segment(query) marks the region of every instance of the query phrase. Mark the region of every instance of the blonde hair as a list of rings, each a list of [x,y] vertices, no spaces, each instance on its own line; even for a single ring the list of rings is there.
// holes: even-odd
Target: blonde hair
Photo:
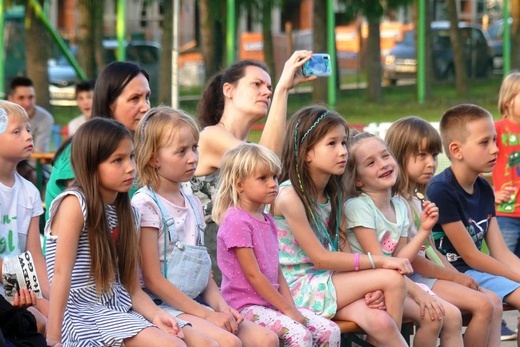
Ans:
[[[278,176],[281,171],[281,162],[274,152],[266,148],[256,144],[244,143],[227,151],[222,159],[218,186],[216,195],[214,199],[212,214],[212,219],[219,225],[227,209],[233,206],[239,206],[239,199],[238,184],[242,182],[248,177],[258,172],[269,172]]]
[[[4,100],[0,100],[0,109],[2,109],[7,113],[8,117],[12,117],[14,119],[21,119],[24,121],[29,122],[30,119],[27,113],[23,107],[15,103],[8,101]]]
[[[158,187],[160,178],[155,167],[150,165],[150,161],[156,157],[159,149],[163,146],[169,143],[183,130],[189,130],[197,143],[199,139],[199,127],[192,117],[180,110],[164,106],[159,106],[148,111],[138,124],[134,137],[136,159],[137,179],[138,185],[144,186],[148,186],[154,189]]]
[[[400,168],[400,174],[396,183],[393,188],[394,192],[409,197],[413,195],[415,189],[424,194],[426,189],[426,185],[416,185],[411,182],[408,173],[406,169],[410,160],[418,155],[420,150],[432,154],[437,154],[442,152],[442,141],[440,136],[436,129],[428,122],[416,116],[409,116],[398,120],[392,124],[386,134],[385,140],[389,148],[392,152]]]
[[[491,113],[485,109],[476,105],[470,104],[461,104],[448,109],[442,116],[440,122],[440,132],[443,144],[444,150],[448,158],[451,160],[449,149],[450,144],[455,141],[465,142],[468,136],[467,125],[472,122],[487,118],[492,119]]]
[[[513,106],[514,99],[520,92],[520,72],[514,71],[507,75],[504,79],[501,85],[499,93],[498,105],[498,109],[501,115],[505,118],[509,117],[509,110],[511,106]]]

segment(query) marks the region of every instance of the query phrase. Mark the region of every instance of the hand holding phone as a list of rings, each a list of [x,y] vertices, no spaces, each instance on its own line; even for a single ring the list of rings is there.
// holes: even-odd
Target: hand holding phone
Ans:
[[[331,69],[331,62],[329,54],[323,53],[318,53],[316,54],[312,54],[311,59],[306,62],[302,67],[302,75],[306,77],[314,75],[315,76],[330,76],[332,72]]]

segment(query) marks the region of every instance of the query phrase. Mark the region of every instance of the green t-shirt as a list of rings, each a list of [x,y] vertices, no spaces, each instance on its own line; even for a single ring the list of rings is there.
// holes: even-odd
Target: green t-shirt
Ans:
[[[46,210],[45,211],[45,221],[47,221],[49,217],[50,206],[53,200],[67,188],[67,181],[72,180],[75,178],[71,162],[71,144],[70,142],[60,154],[58,158],[56,159],[51,171],[51,174],[46,186],[45,203]],[[129,192],[130,197],[132,197],[139,187],[133,186]]]
[[[45,220],[47,221],[49,217],[49,213],[51,204],[54,199],[67,188],[67,181],[74,179],[74,174],[71,163],[71,143],[68,144],[60,154],[58,158],[56,158],[51,171],[50,177],[46,185],[45,202],[46,211],[45,212]]]

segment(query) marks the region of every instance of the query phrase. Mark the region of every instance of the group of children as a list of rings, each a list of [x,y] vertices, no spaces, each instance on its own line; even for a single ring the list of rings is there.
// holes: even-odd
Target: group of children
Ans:
[[[217,262],[223,276],[220,291],[211,274],[211,262],[204,245],[205,220],[200,200],[184,191],[181,184],[192,179],[198,164],[199,127],[189,114],[167,107],[152,108],[139,121],[134,134],[114,119],[94,118],[81,125],[72,139],[71,159],[76,181],[50,204],[46,228],[46,275],[36,218],[42,213],[39,193],[16,173],[16,163],[29,157],[33,146],[27,116],[21,108],[0,100],[0,113],[6,113],[8,126],[0,136],[0,177],[3,245],[0,258],[28,250],[33,254],[46,301],[26,291],[20,291],[12,305],[32,309],[50,346],[201,346],[279,346],[281,341],[290,346],[340,346],[340,330],[331,318],[354,321],[367,332],[367,341],[378,346],[407,346],[399,331],[403,318],[413,320],[419,327],[414,338],[414,346],[437,346],[439,336],[442,346],[499,346],[502,301],[520,310],[520,259],[507,248],[497,222],[495,202],[516,207],[513,184],[503,184],[496,195],[481,174],[492,171],[500,161],[495,126],[489,112],[475,105],[458,105],[442,114],[439,134],[429,123],[415,116],[395,121],[384,139],[365,133],[353,133],[341,115],[322,106],[307,106],[294,113],[287,125],[281,158],[261,145],[242,143],[227,151],[222,160],[211,216],[218,225]],[[506,123],[520,124],[520,107],[514,105],[520,91],[520,78],[514,74],[505,78],[517,78],[517,91],[502,99]],[[437,157],[443,148],[452,165],[435,177]],[[513,182],[516,178],[514,151],[506,163]],[[463,335],[461,317],[468,312],[472,318]],[[141,187],[131,198],[128,193],[133,186]],[[485,240],[490,254],[481,251]]]

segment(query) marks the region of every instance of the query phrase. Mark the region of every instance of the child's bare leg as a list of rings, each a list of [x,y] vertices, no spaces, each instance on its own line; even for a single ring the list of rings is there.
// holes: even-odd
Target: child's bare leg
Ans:
[[[407,345],[398,328],[394,320],[384,310],[372,309],[367,306],[364,299],[359,299],[354,302],[352,302],[338,310],[335,317],[336,319],[354,321],[368,334],[367,342],[377,346],[407,346]],[[336,287],[337,294],[339,298],[338,288]]]
[[[467,346],[477,346],[483,344],[490,347],[498,347],[500,344],[500,326],[502,309],[502,305],[499,297],[495,294],[486,290],[482,289],[484,292],[477,291],[450,281],[440,280],[436,280],[433,290],[439,297],[457,306],[461,311],[471,313],[472,317],[464,333],[464,344]],[[491,339],[491,333],[494,328],[495,336]],[[494,309],[497,305],[498,309]]]
[[[46,331],[46,327],[47,319],[41,312],[34,307],[28,307],[27,310],[35,317],[37,325],[37,329],[38,333],[45,335]]]
[[[171,334],[169,334],[155,327],[148,327],[139,332],[138,334],[131,338],[124,340],[126,347],[136,347],[141,346],[160,347],[164,346],[173,347],[187,347],[183,340]]]
[[[463,347],[462,330],[462,318],[460,310],[454,305],[438,297],[437,299],[444,305],[445,315],[443,319],[443,324],[440,335],[441,346],[446,347]]]
[[[243,347],[279,347],[279,339],[278,335],[269,329],[256,324],[248,320],[244,320],[239,326],[239,330],[237,335],[242,342]]]
[[[364,297],[367,293],[379,290],[383,291],[385,299],[386,311],[393,319],[400,330],[403,314],[403,304],[406,293],[406,285],[403,276],[393,270],[377,269],[355,272],[339,272],[333,275],[332,279],[336,290],[338,308],[344,307],[352,302]]]
[[[404,317],[413,320],[415,324],[420,326],[415,333],[413,345],[416,347],[437,347],[437,338],[441,330],[443,322],[442,320],[431,320],[429,314],[425,314],[425,318],[421,318],[420,313],[420,307],[411,297],[407,296],[404,305]]]
[[[516,290],[504,297],[504,302],[505,302],[516,308],[520,310],[520,288],[516,289]]]
[[[501,330],[501,324],[503,311],[502,306],[503,306],[502,299],[497,295],[493,292],[487,289],[479,288],[480,291],[484,293],[489,297],[493,304],[493,317],[490,323],[490,333],[488,346],[500,346]]]
[[[214,340],[208,336],[201,332],[196,330],[190,325],[187,325],[182,328],[184,335],[183,339],[187,346],[190,347],[202,346],[209,347],[219,347],[219,344]]]
[[[186,314],[182,314],[178,317],[184,320],[190,322],[195,330],[202,332],[209,337],[215,341],[216,341],[218,346],[240,347],[242,344],[239,338],[230,332],[208,321],[193,315]]]

